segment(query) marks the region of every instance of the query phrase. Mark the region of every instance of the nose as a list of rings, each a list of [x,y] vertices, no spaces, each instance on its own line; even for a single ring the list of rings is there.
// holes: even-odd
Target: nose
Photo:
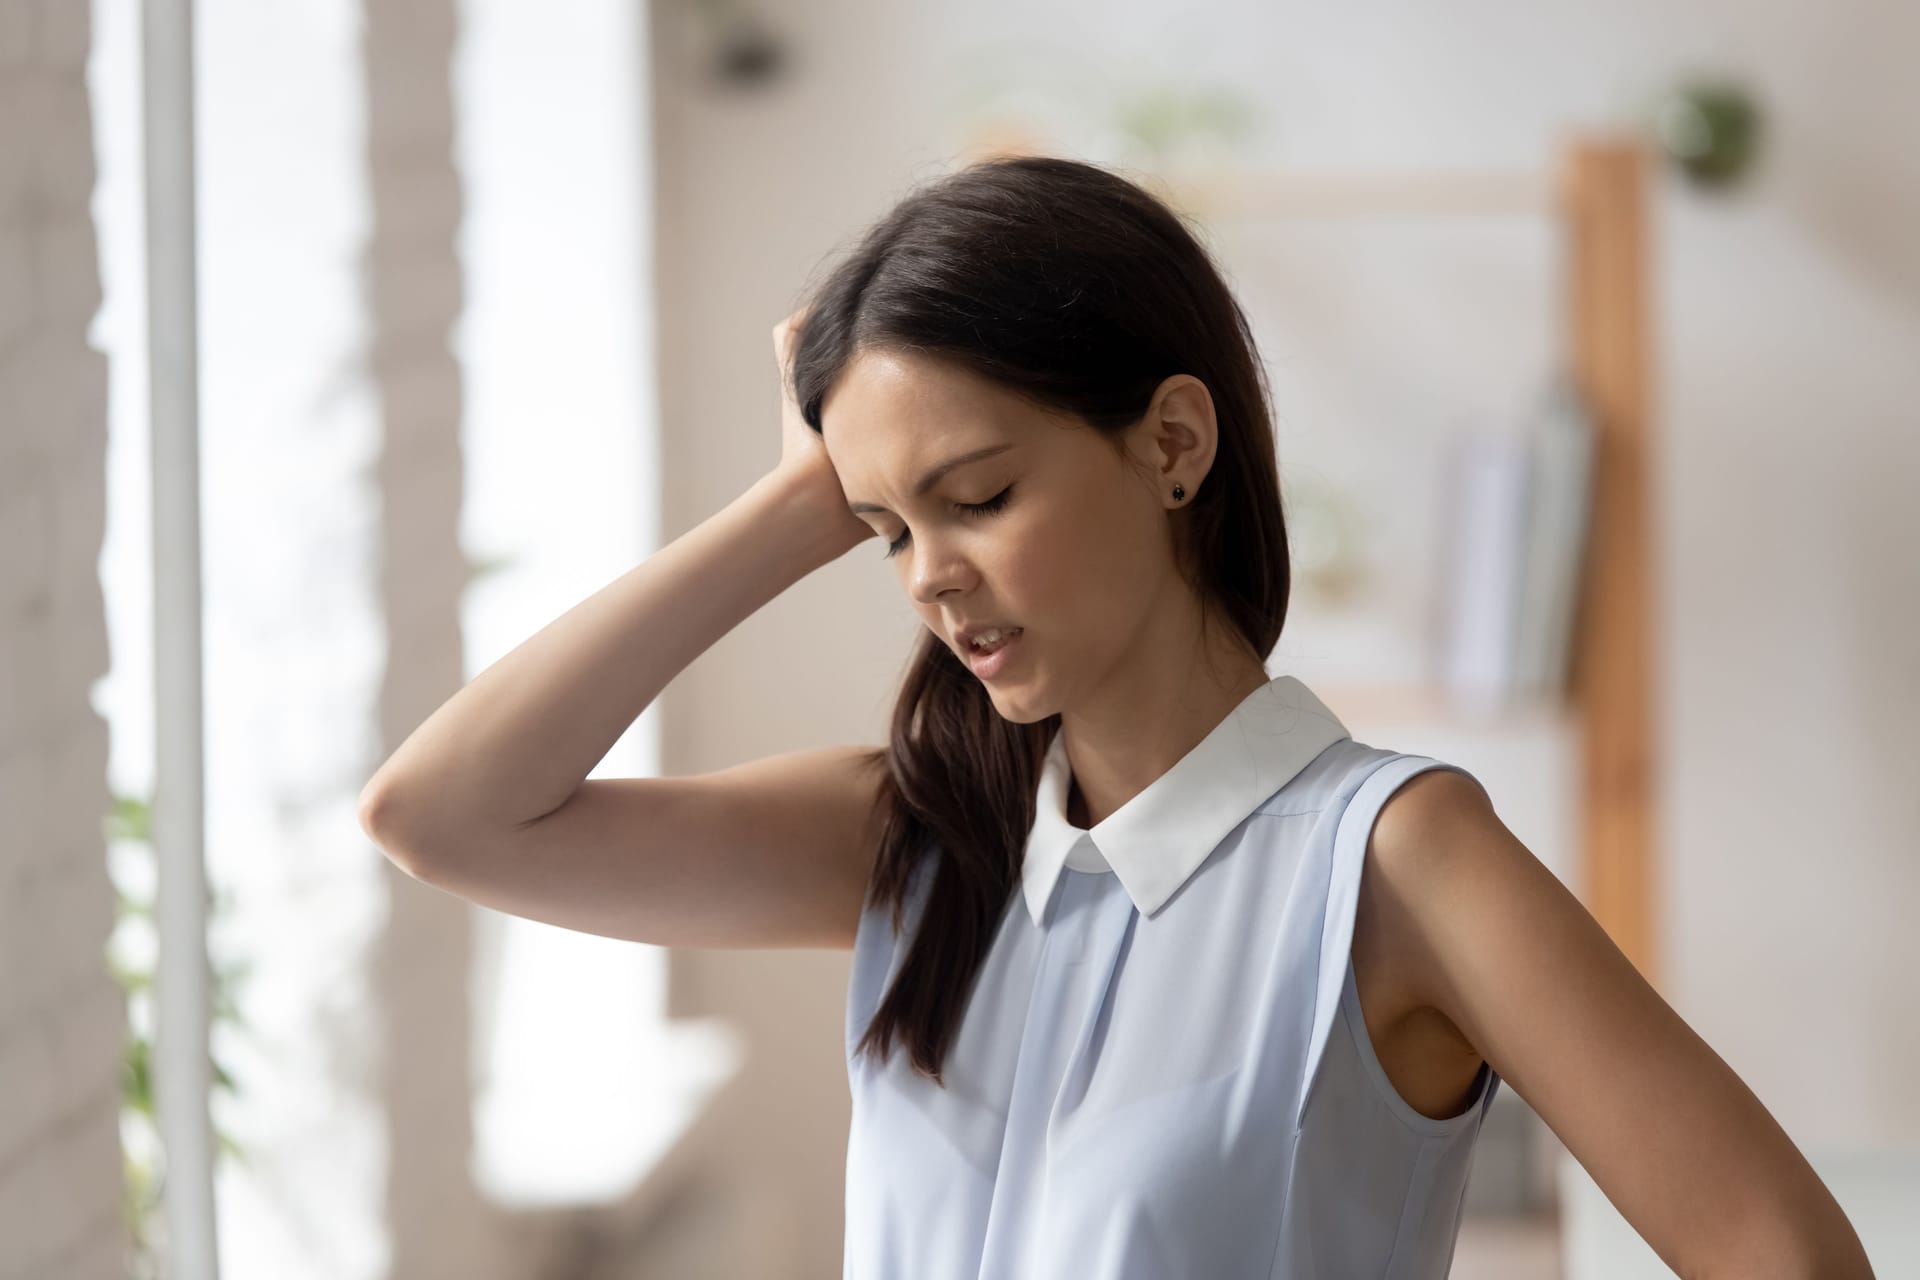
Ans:
[[[928,540],[917,544],[909,590],[914,600],[921,604],[935,604],[946,594],[967,589],[973,577],[972,571],[962,558],[949,552],[942,542]]]

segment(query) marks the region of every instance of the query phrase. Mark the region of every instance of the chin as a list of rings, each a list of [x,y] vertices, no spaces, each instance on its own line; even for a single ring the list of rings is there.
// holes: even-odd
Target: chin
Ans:
[[[1007,699],[997,696],[989,683],[988,688],[989,695],[1002,719],[1011,723],[1024,725],[1041,722],[1054,712],[1046,710],[1034,710],[1029,702],[1023,699],[1017,701],[1015,705],[1009,706]]]

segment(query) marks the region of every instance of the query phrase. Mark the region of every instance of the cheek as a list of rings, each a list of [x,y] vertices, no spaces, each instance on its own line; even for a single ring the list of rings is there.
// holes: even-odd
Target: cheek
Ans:
[[[1072,645],[1076,637],[1098,647],[1101,638],[1126,630],[1141,607],[1140,597],[1148,588],[1141,551],[1128,540],[1138,535],[1115,523],[1109,513],[1090,511],[1046,521],[1043,525],[1019,531],[1000,577],[1000,599],[1011,609],[1025,608],[1038,624],[1044,621],[1055,639]]]

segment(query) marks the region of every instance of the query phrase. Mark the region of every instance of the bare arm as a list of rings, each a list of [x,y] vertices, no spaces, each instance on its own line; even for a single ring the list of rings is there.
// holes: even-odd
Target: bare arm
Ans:
[[[1642,977],[1574,896],[1505,828],[1481,787],[1460,772],[1434,771],[1410,780],[1383,809],[1372,835],[1366,874],[1377,878],[1371,895],[1421,1003],[1445,1014],[1556,1133],[1637,1232],[1679,1276],[1871,1280],[1869,1260],[1841,1207],[1760,1100]]]
[[[845,509],[845,499],[821,446],[787,399],[783,376],[782,463],[714,515],[560,616],[459,689],[409,736],[368,782],[361,795],[361,823],[397,861],[437,856],[471,838],[524,828],[565,805],[621,735],[678,673],[736,625],[800,579],[875,533]],[[776,354],[783,358],[791,316],[774,329]]]

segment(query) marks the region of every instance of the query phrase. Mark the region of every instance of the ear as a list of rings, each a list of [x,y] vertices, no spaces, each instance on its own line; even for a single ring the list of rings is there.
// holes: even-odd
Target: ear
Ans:
[[[1216,457],[1218,441],[1217,421],[1210,392],[1198,378],[1187,374],[1170,375],[1160,385],[1136,429],[1137,447],[1142,457],[1153,469],[1164,499],[1176,483],[1182,486],[1187,496],[1182,505],[1192,500]]]

